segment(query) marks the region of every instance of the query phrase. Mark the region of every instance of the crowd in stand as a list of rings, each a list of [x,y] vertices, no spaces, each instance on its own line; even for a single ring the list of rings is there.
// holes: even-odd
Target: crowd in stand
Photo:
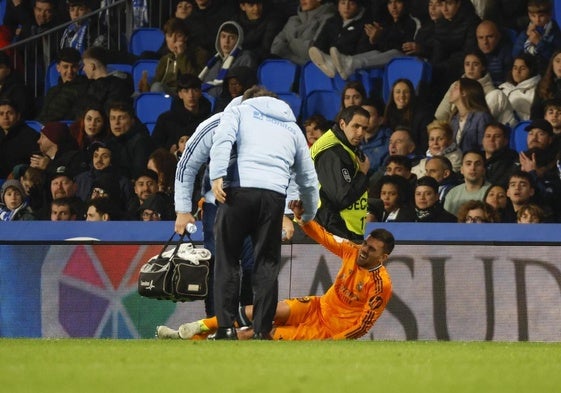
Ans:
[[[35,35],[65,21],[74,21],[62,32],[59,42],[41,45],[41,50],[25,62],[34,65],[32,79],[28,68],[24,76],[19,50],[0,51],[0,178],[5,180],[0,191],[0,220],[174,220],[174,173],[186,143],[199,124],[257,82],[257,69],[265,59],[286,58],[301,66],[311,61],[330,78],[338,75],[348,82],[341,94],[341,108],[360,105],[371,115],[361,150],[368,159],[368,221],[431,222],[561,222],[561,31],[553,15],[553,0],[332,0],[170,0],[172,14],[160,21],[166,39],[159,50],[138,55],[106,48],[123,37],[111,35],[107,20],[97,16],[87,19],[79,18],[111,2],[107,0],[8,0],[0,43],[7,44]],[[406,77],[394,81],[386,103],[379,90],[354,79],[357,70],[384,67],[393,57],[414,56],[426,60],[432,68],[432,79],[418,89]],[[133,105],[135,97],[145,92],[162,92],[172,96],[171,109],[161,114],[152,132],[139,119]],[[133,62],[141,57],[159,60],[153,79],[144,74],[137,87],[128,73],[108,70],[108,63]],[[35,96],[23,81],[45,77],[45,58],[55,58],[60,83]],[[299,121],[310,146],[338,121],[317,114]],[[510,148],[511,130],[521,121],[527,121],[527,150],[515,151]],[[151,23],[147,1],[137,1],[136,27]],[[35,119],[44,125],[38,133],[25,123]]]

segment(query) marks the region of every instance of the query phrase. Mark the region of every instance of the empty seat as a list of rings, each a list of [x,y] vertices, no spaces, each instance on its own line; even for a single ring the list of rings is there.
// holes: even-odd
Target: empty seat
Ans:
[[[163,93],[142,93],[134,100],[134,108],[137,116],[142,123],[146,125],[150,132],[152,132],[158,118],[161,113],[171,110],[172,97]]]
[[[308,94],[303,105],[302,114],[302,118],[306,119],[315,114],[320,114],[329,120],[334,120],[340,109],[340,97],[339,93],[333,90],[315,90]]]
[[[123,63],[111,63],[113,64],[108,64],[107,67],[108,72],[119,71],[124,72],[130,74],[132,73],[132,65]]]
[[[148,51],[157,52],[163,44],[165,37],[163,31],[157,28],[150,28],[147,27],[143,28],[138,28],[133,31],[130,38],[129,43],[129,52],[139,57],[143,52]]]
[[[298,66],[289,60],[283,59],[269,59],[262,62],[259,67],[257,73],[259,84],[271,91],[277,93],[281,93],[292,92],[294,84],[295,83],[298,71]]]
[[[301,113],[302,101],[301,97],[297,94],[293,92],[287,92],[285,93],[277,93],[278,98],[284,101],[289,105],[293,112],[297,120],[298,118],[299,120],[300,113]]]

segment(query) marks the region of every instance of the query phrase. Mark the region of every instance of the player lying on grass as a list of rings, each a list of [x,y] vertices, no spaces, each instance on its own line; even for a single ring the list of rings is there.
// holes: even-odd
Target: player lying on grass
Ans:
[[[342,258],[342,265],[333,284],[324,295],[283,300],[278,303],[274,320],[274,327],[270,334],[274,340],[353,339],[359,338],[368,332],[384,310],[391,296],[392,286],[389,274],[383,265],[394,248],[394,236],[385,229],[376,229],[369,234],[365,241],[360,245],[333,235],[314,221],[303,224],[299,219],[303,212],[301,201],[290,201],[289,206],[295,214],[295,220],[299,223],[306,234],[335,254]],[[213,317],[181,325],[178,330],[163,326],[158,326],[156,336],[163,339],[168,338],[197,339],[212,333],[218,328],[216,317]],[[252,305],[240,309],[240,321],[252,321]],[[250,328],[238,330],[238,339],[250,339],[254,332]]]

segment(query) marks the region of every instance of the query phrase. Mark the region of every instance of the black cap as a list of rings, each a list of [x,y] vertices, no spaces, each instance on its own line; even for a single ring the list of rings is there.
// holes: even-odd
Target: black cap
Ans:
[[[532,121],[529,125],[524,128],[524,130],[528,132],[536,128],[542,130],[552,136],[554,135],[553,128],[552,126],[547,120],[543,119],[537,119]]]

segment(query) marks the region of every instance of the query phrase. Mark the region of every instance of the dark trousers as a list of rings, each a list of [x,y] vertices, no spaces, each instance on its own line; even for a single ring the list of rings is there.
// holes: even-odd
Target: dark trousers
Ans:
[[[280,268],[282,218],[285,204],[285,196],[272,191],[254,188],[233,188],[226,190],[226,203],[221,205],[218,210],[214,230],[216,243],[214,292],[216,313],[219,327],[232,327],[235,319],[239,302],[240,270],[239,262],[246,236],[250,236],[253,244],[254,252],[254,264],[252,278],[254,315],[253,328],[256,333],[267,333],[271,330],[278,299],[278,275]]]

